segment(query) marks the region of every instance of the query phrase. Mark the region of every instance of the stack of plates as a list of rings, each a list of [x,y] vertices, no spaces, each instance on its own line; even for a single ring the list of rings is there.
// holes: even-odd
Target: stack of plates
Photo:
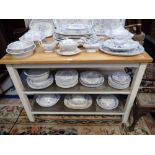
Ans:
[[[80,76],[80,83],[85,86],[88,87],[98,87],[102,85],[103,85],[104,81],[104,77],[100,72],[94,71],[85,71],[81,73]]]
[[[128,74],[123,71],[121,72],[115,72],[111,75],[108,76],[108,82],[111,87],[118,89],[125,89],[129,87],[130,86],[131,78]]]
[[[90,95],[67,95],[66,97],[65,95],[64,104],[65,106],[71,109],[84,109],[89,108],[92,104],[92,99]]]
[[[61,27],[58,27],[55,31],[55,36],[54,34],[55,39],[59,41],[62,40],[67,39],[65,38],[73,39],[77,40],[83,37],[87,38],[91,38],[89,37],[93,34],[92,33],[90,29],[90,26],[89,25],[81,24],[66,24]]]
[[[107,110],[111,110],[117,108],[119,104],[119,101],[117,97],[113,95],[99,95],[98,97],[97,95],[96,103],[97,101],[97,105],[103,109]]]
[[[55,77],[55,79],[56,85],[62,88],[70,88],[75,86],[78,82],[78,72],[75,70],[64,70],[56,72]]]
[[[16,58],[23,58],[33,55],[34,51],[34,50],[36,46],[33,42],[27,41],[16,41],[12,43],[7,46],[6,52],[9,54],[10,54]]]
[[[144,50],[143,46],[138,43],[138,42],[131,39],[109,39],[102,43],[103,44],[99,47],[101,48],[99,49],[105,53],[113,55],[126,56],[131,56],[140,54],[144,52]]]
[[[59,101],[60,97],[60,95],[57,95],[53,94],[51,95],[38,95],[36,99],[36,101],[38,104],[39,105],[43,107],[50,107],[54,105]]]
[[[29,86],[30,87],[33,89],[43,89],[48,87],[53,83],[54,79],[52,73],[51,75],[49,70],[41,69],[37,70],[39,69],[31,69],[29,70],[28,70],[24,72],[25,74],[26,76],[27,74],[27,80],[26,78],[27,83]]]

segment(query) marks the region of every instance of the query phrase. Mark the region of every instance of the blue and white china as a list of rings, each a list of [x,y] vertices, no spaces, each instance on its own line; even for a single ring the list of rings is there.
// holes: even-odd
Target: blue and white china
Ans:
[[[138,44],[137,43],[137,47],[131,50],[127,50],[126,52],[123,48],[121,51],[118,51],[114,50],[114,51],[105,46],[103,45],[105,44],[101,44],[101,45],[99,49],[103,52],[110,55],[125,56],[131,56],[138,55],[144,53],[144,49],[142,45]]]
[[[46,37],[52,36],[54,32],[54,25],[52,20],[50,19],[32,19],[30,22],[29,27],[31,30],[35,30],[40,32]]]
[[[53,52],[53,50],[57,47],[55,46],[59,43],[55,40],[51,40],[45,41],[47,40],[42,40],[41,42],[41,46],[44,50],[44,52]]]
[[[60,70],[62,71],[57,71],[55,75],[55,79],[56,85],[62,88],[69,88],[73,87],[78,84],[78,72],[75,70]]]
[[[128,74],[123,71],[117,71],[119,72],[115,72],[108,76],[108,83],[112,88],[121,89],[125,89],[129,87],[130,86],[131,78]]]
[[[92,104],[92,97],[89,95],[78,95],[74,94],[76,95],[66,95],[64,99],[64,104],[67,108],[74,109],[85,109],[89,108]]]
[[[16,41],[12,43],[7,46],[6,52],[9,54],[10,54],[16,58],[23,58],[27,57],[32,56],[36,47],[36,46],[33,42],[27,41]]]
[[[36,101],[38,104],[39,105],[43,107],[49,107],[53,106],[59,101],[60,97],[60,95],[56,94],[51,94],[49,95],[39,95],[36,97]]]
[[[43,81],[36,82],[32,81],[28,76],[26,80],[28,85],[29,85],[30,88],[35,89],[44,89],[50,86],[50,84],[51,86],[54,80],[52,73],[48,78],[49,79],[47,79]]]
[[[47,69],[27,69],[29,70],[25,70],[24,73],[27,77],[29,77],[30,80],[34,82],[40,82],[48,79],[49,75],[50,75],[50,71]]]
[[[63,51],[75,51],[76,50],[78,45],[77,42],[73,41],[75,40],[70,39],[66,39],[62,41],[59,43],[60,50]]]
[[[103,77],[102,73],[95,71],[85,71],[81,73],[80,76],[80,83],[85,86],[90,87],[98,87],[102,85],[103,85],[104,81],[104,75]]]
[[[43,32],[36,30],[32,30],[34,29],[30,30],[24,34],[24,35],[19,38],[19,40],[24,41],[30,41],[37,42],[42,40],[46,37]]]
[[[97,105],[103,109],[106,110],[112,110],[118,107],[119,103],[119,101],[117,97],[113,95],[98,95],[96,99]]]

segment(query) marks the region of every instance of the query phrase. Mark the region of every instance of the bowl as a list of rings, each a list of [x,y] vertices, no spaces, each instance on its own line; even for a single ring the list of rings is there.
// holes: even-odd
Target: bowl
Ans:
[[[58,42],[55,40],[47,40],[49,41],[44,40],[40,42],[42,43],[41,44],[42,48],[46,51],[44,52],[49,52],[47,51],[52,52],[54,50]]]
[[[30,80],[34,82],[38,82],[45,81],[47,79],[48,79],[50,72],[50,71],[45,69],[41,69],[37,70],[38,69],[31,69],[24,71],[24,74],[29,77]]]
[[[117,97],[113,95],[98,95],[96,99],[97,105],[103,109],[107,110],[111,110],[117,108],[118,104],[119,106],[119,101]]]

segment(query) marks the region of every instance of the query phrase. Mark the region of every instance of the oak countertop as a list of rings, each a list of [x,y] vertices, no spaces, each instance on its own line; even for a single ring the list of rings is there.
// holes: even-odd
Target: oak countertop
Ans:
[[[0,64],[41,64],[81,64],[79,63],[87,64],[91,63],[102,64],[112,64],[131,63],[148,63],[153,61],[153,60],[146,52],[142,54],[135,56],[123,57],[125,56],[114,56],[106,54],[100,51],[99,51],[95,53],[89,53],[84,51],[86,50],[82,49],[81,48],[82,52],[80,54],[72,56],[63,56],[59,55],[55,52],[47,53],[45,53],[41,47],[37,47],[33,56],[25,58],[19,59],[17,59],[8,54],[7,54],[1,59],[0,60]]]

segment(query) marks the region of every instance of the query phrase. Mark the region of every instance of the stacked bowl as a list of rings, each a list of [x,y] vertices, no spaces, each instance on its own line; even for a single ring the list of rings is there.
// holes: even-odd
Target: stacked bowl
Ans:
[[[65,95],[64,104],[67,108],[74,109],[84,109],[89,108],[92,104],[92,97],[89,95],[67,95],[66,97]]]
[[[130,86],[131,78],[126,72],[122,71],[117,71],[119,72],[115,72],[108,76],[108,84],[112,87],[118,89],[125,89],[129,87]]]
[[[55,75],[55,79],[56,85],[62,88],[70,88],[75,86],[76,84],[77,86],[78,80],[78,72],[75,70],[60,70],[62,71],[57,71]]]
[[[50,71],[46,69],[30,69],[25,71],[24,72],[24,73],[27,77],[26,81],[30,88],[35,89],[43,89],[48,87],[53,83],[54,79],[52,74],[50,74]]]
[[[33,55],[34,51],[34,50],[36,47],[36,46],[33,42],[25,41],[16,41],[12,43],[10,43],[7,47],[6,51],[9,55],[10,54],[16,58],[23,58],[28,57],[32,55]]]
[[[119,101],[117,97],[113,95],[98,95],[96,99],[97,105],[103,109],[106,110],[112,110],[118,107],[119,103]]]
[[[80,76],[80,83],[85,86],[88,87],[98,87],[102,85],[103,85],[104,81],[104,75],[103,77],[102,73],[95,71],[85,71],[81,73]]]

